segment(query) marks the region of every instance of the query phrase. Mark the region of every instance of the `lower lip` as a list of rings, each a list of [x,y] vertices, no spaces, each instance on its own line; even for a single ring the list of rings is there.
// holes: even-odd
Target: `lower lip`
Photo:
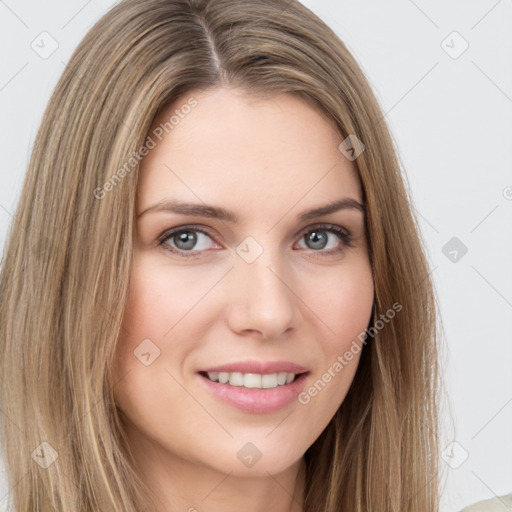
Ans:
[[[198,374],[201,379],[212,394],[229,404],[243,411],[251,413],[268,413],[276,411],[285,407],[295,400],[304,387],[307,372],[298,376],[293,382],[273,388],[246,388],[242,386],[233,386],[212,381],[200,374]]]

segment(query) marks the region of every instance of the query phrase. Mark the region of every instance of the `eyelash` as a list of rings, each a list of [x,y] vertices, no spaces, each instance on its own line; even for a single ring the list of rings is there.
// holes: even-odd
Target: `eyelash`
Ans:
[[[338,248],[326,250],[321,249],[317,251],[310,249],[310,252],[316,253],[320,253],[320,257],[326,257],[342,253],[348,248],[353,246],[353,235],[347,230],[339,226],[332,224],[318,224],[304,229],[300,234],[299,241],[307,234],[317,230],[323,230],[329,233],[333,233],[339,237],[343,242]],[[158,237],[158,246],[162,246],[163,249],[185,258],[196,258],[201,257],[201,251],[186,251],[173,247],[165,243],[174,236],[180,233],[189,231],[202,233],[213,240],[212,235],[205,230],[193,225],[188,226],[181,226],[165,232]]]

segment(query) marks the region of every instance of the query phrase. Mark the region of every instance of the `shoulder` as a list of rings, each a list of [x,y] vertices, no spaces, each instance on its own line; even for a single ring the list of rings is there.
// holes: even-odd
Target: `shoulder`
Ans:
[[[512,493],[507,495],[501,496],[486,500],[476,503],[464,508],[459,512],[510,512],[512,509]]]

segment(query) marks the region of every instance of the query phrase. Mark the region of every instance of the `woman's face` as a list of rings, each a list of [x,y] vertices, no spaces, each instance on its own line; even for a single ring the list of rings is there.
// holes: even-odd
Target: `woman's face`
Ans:
[[[361,334],[369,324],[373,300],[373,281],[365,237],[364,215],[354,203],[362,203],[362,192],[355,166],[337,149],[342,139],[332,124],[309,104],[289,94],[256,99],[237,89],[195,90],[160,113],[149,135],[156,144],[141,163],[137,209],[137,232],[129,296],[116,358],[116,401],[125,418],[128,435],[138,457],[169,466],[178,461],[226,474],[262,476],[283,471],[297,463],[331,420],[347,393],[360,359]],[[325,207],[343,200],[346,206],[322,212]]]

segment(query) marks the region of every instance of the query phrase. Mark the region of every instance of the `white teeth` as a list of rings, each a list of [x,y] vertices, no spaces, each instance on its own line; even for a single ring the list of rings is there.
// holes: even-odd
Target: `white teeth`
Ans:
[[[258,374],[254,374],[248,373],[243,375],[243,386],[249,388],[261,388],[262,386],[262,375]]]
[[[229,373],[227,372],[219,372],[218,375],[218,380],[219,382],[224,384],[229,382]],[[216,380],[213,376],[215,372],[210,373],[212,374],[208,373],[208,377],[211,378],[209,379],[214,381]]]
[[[208,376],[210,379],[211,380],[215,381],[219,380],[219,372],[210,372],[209,371]],[[227,383],[227,378],[226,381]]]
[[[230,374],[229,380],[229,384],[233,386],[243,386],[244,384],[243,374],[238,372],[234,372]]]
[[[277,387],[278,383],[278,381],[277,374],[265,374],[267,375],[262,375],[261,380],[261,387],[264,388],[273,388]]]
[[[271,374],[259,374],[234,372],[230,373],[226,372],[208,372],[207,375],[210,380],[224,384],[228,383],[233,386],[242,386],[248,388],[258,388],[269,389],[291,383],[297,374],[292,373],[282,372]]]

